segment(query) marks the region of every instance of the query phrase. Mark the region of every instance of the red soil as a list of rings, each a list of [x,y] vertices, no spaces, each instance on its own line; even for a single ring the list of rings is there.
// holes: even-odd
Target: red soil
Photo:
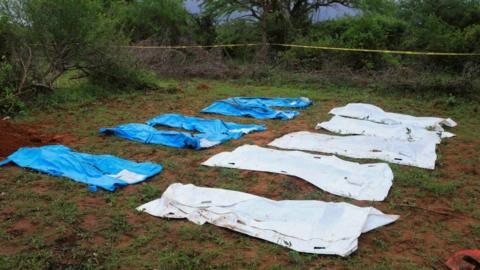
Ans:
[[[199,83],[198,85],[197,83],[196,89],[199,90],[208,90],[212,88],[208,85],[203,83]]]
[[[32,125],[26,125],[13,123],[9,121],[4,120],[0,120],[0,160],[6,157],[21,147],[30,146],[39,146],[49,144],[53,144],[60,143],[66,140],[64,135],[45,134],[40,132],[41,127]]]

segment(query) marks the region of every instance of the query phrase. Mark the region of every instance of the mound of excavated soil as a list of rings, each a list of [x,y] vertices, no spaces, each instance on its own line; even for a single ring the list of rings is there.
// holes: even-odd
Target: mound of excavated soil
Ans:
[[[6,157],[17,150],[18,148],[28,146],[39,146],[49,144],[57,144],[62,142],[65,136],[60,135],[48,134],[43,134],[39,131],[39,127],[35,126],[20,124],[16,124],[9,121],[0,120],[0,160]]]

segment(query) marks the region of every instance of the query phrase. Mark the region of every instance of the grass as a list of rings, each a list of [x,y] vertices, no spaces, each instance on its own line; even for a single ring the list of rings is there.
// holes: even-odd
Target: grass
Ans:
[[[480,160],[479,132],[480,123],[475,102],[457,99],[453,102],[444,96],[420,96],[413,94],[400,94],[363,88],[308,82],[294,84],[270,82],[191,80],[184,81],[166,80],[160,82],[161,86],[182,89],[170,94],[160,91],[109,92],[81,82],[64,81],[54,96],[47,96],[16,122],[45,124],[44,133],[67,133],[76,138],[68,145],[76,150],[100,154],[107,153],[137,161],[150,161],[162,164],[164,171],[146,182],[110,193],[105,191],[91,192],[84,185],[59,177],[54,177],[11,166],[0,169],[0,269],[259,269],[427,269],[461,248],[479,248],[474,245],[480,242],[479,211],[480,193],[477,176],[472,170]],[[229,151],[245,143],[265,145],[272,139],[291,131],[312,130],[317,122],[329,119],[328,111],[333,107],[344,105],[349,102],[364,102],[376,104],[387,110],[420,115],[450,116],[460,124],[453,131],[458,136],[439,146],[439,161],[436,170],[432,171],[403,166],[391,165],[395,175],[394,184],[385,202],[361,202],[342,198],[324,192],[293,177],[231,169],[204,167],[200,163],[219,151]],[[170,184],[176,182],[187,183],[250,192],[273,199],[312,199],[330,201],[344,201],[363,206],[373,206],[388,213],[401,215],[401,219],[393,224],[365,234],[359,240],[359,249],[347,258],[303,254],[289,250],[280,246],[207,224],[200,226],[186,221],[154,218],[134,211],[136,206],[159,197]],[[97,134],[98,128],[133,122],[143,122],[158,114],[172,112],[194,115],[211,102],[231,95],[260,96],[308,96],[316,102],[293,121],[265,121],[243,118],[224,117],[228,120],[244,123],[265,123],[269,130],[266,135],[252,134],[210,149],[199,151],[140,144],[113,137],[104,137]],[[198,90],[196,86],[201,83],[209,85],[210,89]]]

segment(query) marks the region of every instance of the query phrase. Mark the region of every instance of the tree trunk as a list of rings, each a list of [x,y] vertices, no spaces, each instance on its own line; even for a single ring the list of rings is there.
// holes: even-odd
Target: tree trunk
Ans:
[[[269,0],[263,0],[263,8],[262,6],[263,11],[261,15],[262,17],[261,21],[262,39],[262,45],[260,53],[260,60],[262,64],[266,64],[267,63],[268,51],[268,40],[267,27],[267,23],[269,8],[267,2]]]

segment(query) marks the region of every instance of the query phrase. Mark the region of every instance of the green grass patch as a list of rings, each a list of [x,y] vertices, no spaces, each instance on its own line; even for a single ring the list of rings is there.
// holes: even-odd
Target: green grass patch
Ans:
[[[200,269],[430,269],[433,261],[445,256],[445,245],[452,248],[471,247],[480,241],[480,227],[459,221],[452,230],[450,219],[411,207],[396,207],[405,204],[460,213],[473,218],[480,218],[478,182],[476,175],[462,171],[458,164],[475,166],[480,160],[478,105],[473,102],[441,96],[425,96],[380,91],[370,88],[303,80],[294,82],[234,80],[230,81],[210,80],[164,80],[157,82],[161,87],[172,89],[169,93],[160,90],[119,92],[115,89],[103,89],[92,85],[87,81],[62,78],[55,92],[39,97],[38,103],[25,115],[13,120],[27,124],[34,123],[47,124],[43,132],[72,134],[76,139],[67,145],[79,151],[101,154],[110,154],[137,161],[148,161],[161,163],[165,171],[143,183],[120,189],[115,192],[100,191],[93,193],[87,190],[85,185],[60,177],[55,177],[12,166],[0,167],[0,245],[6,252],[0,252],[0,269]],[[330,118],[328,111],[336,106],[342,106],[350,102],[362,102],[375,104],[387,110],[425,116],[450,116],[460,124],[452,130],[458,137],[445,140],[438,148],[439,161],[434,171],[391,164],[395,176],[392,189],[385,202],[361,202],[332,195],[310,186],[306,187],[300,179],[288,176],[238,170],[200,166],[202,162],[219,151],[229,151],[244,144],[266,145],[267,140],[258,141],[253,134],[208,150],[176,149],[127,141],[113,136],[98,136],[98,128],[133,122],[141,123],[161,113],[173,113],[220,118],[241,123],[265,123],[271,138],[279,137],[287,132],[305,130],[313,131],[316,123]],[[346,202],[361,206],[372,206],[390,214],[401,214],[400,220],[386,227],[366,233],[359,240],[359,250],[347,258],[303,254],[289,250],[281,246],[208,224],[202,226],[183,221],[156,218],[135,211],[135,207],[159,197],[169,185],[177,182],[244,191],[254,190],[261,196],[278,199],[302,199]],[[315,102],[310,108],[303,110],[298,118],[288,121],[264,121],[248,118],[227,117],[201,114],[200,110],[216,100],[239,95],[248,96],[307,96]],[[461,146],[468,156],[463,160],[454,160],[448,155]],[[85,227],[85,218],[95,217],[92,228]],[[436,244],[419,252],[411,247],[424,246],[429,243]],[[26,220],[34,227],[33,231],[18,224]],[[196,89],[199,83],[210,86],[207,90]],[[362,163],[380,161],[347,159]],[[60,244],[57,239],[71,239]]]

